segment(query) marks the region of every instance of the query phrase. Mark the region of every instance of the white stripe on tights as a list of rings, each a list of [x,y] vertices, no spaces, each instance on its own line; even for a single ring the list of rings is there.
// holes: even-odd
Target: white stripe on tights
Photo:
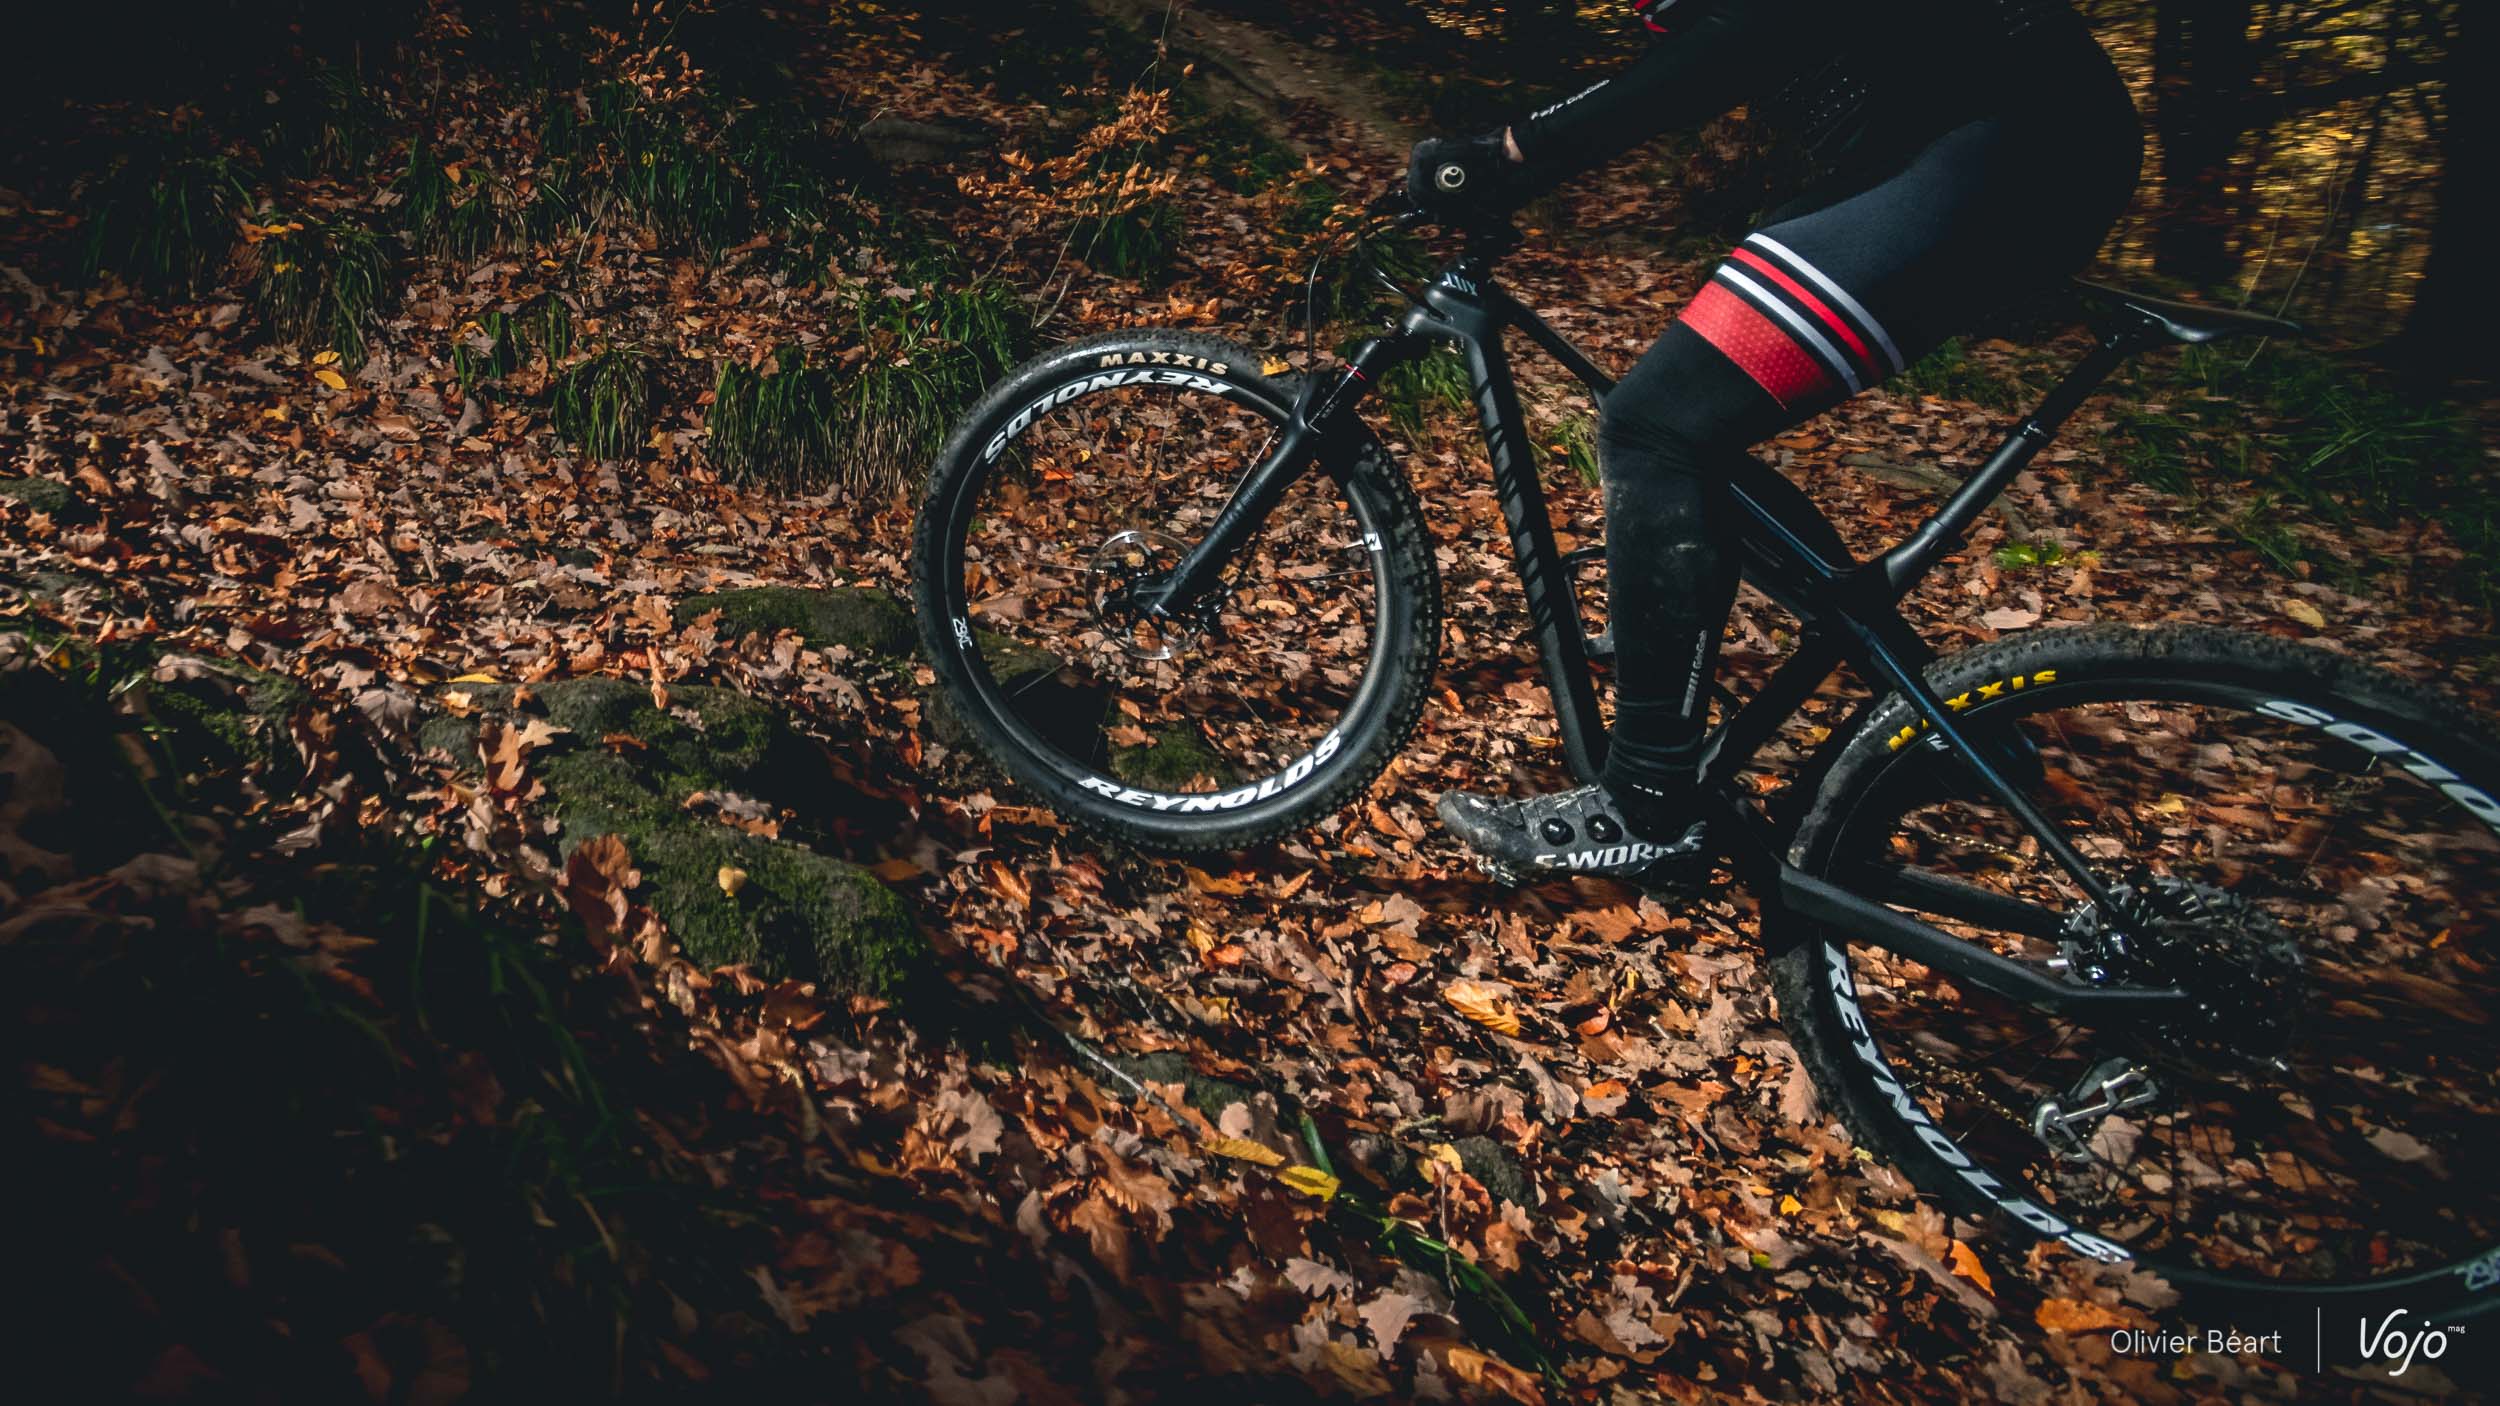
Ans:
[[[1754,233],[1745,241],[1777,257],[1793,271],[1809,280],[1846,309],[1875,339],[1889,360],[1893,371],[1900,371],[1905,364],[1899,351],[1882,326],[1848,291],[1811,264],[1767,235]]]
[[[1853,394],[1864,389],[1848,361],[1815,327],[1769,292],[1730,265],[1722,265],[1718,275],[1750,294],[1788,325],[1793,332],[1815,349],[1827,370],[1836,372]]]

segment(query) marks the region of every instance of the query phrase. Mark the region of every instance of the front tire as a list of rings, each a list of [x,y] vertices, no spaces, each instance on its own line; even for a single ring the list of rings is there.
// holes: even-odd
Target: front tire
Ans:
[[[1139,329],[1102,334],[1051,351],[1016,369],[967,413],[937,459],[917,526],[912,571],[919,629],[937,679],[980,750],[1020,786],[1087,831],[1163,854],[1233,852],[1306,826],[1335,811],[1373,781],[1417,725],[1438,656],[1439,596],[1429,537],[1413,490],[1370,435],[1303,477],[1234,567],[1217,617],[1194,635],[1117,615],[1127,592],[1191,544],[1290,416],[1297,382],[1265,371],[1258,354],[1208,335]]]

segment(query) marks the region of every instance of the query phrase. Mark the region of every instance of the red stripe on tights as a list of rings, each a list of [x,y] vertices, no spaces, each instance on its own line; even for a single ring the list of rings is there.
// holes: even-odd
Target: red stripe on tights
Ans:
[[[1880,369],[1880,365],[1850,326],[1822,301],[1785,273],[1767,261],[1740,247],[1732,252],[1734,257],[1772,279],[1813,312],[1833,331],[1843,338],[1858,354],[1862,365]]]
[[[1718,283],[1707,284],[1685,308],[1679,320],[1705,339],[1785,407],[1826,395],[1839,387],[1824,366],[1767,317]]]

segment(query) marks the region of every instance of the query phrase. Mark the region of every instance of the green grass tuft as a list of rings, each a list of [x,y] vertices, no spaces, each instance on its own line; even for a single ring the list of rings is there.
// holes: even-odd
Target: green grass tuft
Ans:
[[[911,294],[857,296],[848,307],[864,355],[848,369],[810,360],[799,347],[782,347],[763,365],[724,364],[715,382],[706,453],[726,477],[784,484],[838,483],[874,490],[916,480],[961,408],[1020,357],[1031,336],[1023,305],[1000,286],[927,287]]]
[[[2023,384],[1972,358],[1962,339],[1953,337],[1901,372],[1892,384],[1897,391],[1967,401],[1990,409],[2015,409],[2024,401],[2027,393]]]
[[[837,473],[845,416],[835,376],[827,367],[809,365],[801,347],[783,347],[761,368],[728,361],[721,366],[707,423],[707,452],[713,464],[731,479],[791,483],[823,481]]]
[[[1549,441],[1549,448],[1561,458],[1565,467],[1583,483],[1593,487],[1601,482],[1602,468],[1598,450],[1598,425],[1594,414],[1574,413],[1558,422]]]
[[[1070,231],[1072,245],[1089,266],[1113,276],[1150,284],[1159,282],[1168,274],[1185,235],[1185,222],[1178,205],[1169,199],[1157,198],[1108,215],[1079,217]]]
[[[930,288],[913,297],[865,296],[852,302],[853,321],[867,356],[844,390],[849,480],[886,487],[918,480],[958,412],[1019,359],[1031,336],[1029,316],[1022,303],[1000,284],[982,284],[967,288]]]
[[[501,382],[521,366],[528,353],[525,325],[522,319],[502,310],[492,310],[478,318],[472,331],[456,339],[451,357],[455,378],[465,396],[480,387]]]
[[[647,441],[653,420],[651,375],[646,356],[636,347],[610,347],[554,374],[549,413],[557,433],[593,459],[622,458],[637,452]]]
[[[106,272],[157,292],[190,293],[209,281],[225,266],[238,239],[251,181],[249,170],[224,154],[182,149],[178,138],[128,154],[85,192],[80,222],[85,231],[80,270],[90,280]]]
[[[1426,352],[1396,365],[1383,377],[1376,398],[1389,424],[1408,436],[1420,435],[1432,414],[1465,411],[1470,407],[1471,385],[1467,367],[1455,348],[1439,343]]]
[[[2292,509],[2331,523],[2437,521],[2453,536],[2464,555],[2455,584],[2471,605],[2488,611],[2500,603],[2500,483],[2493,482],[2470,414],[2451,403],[2408,400],[2356,364],[2298,348],[2233,349],[2187,348],[2174,364],[2147,366],[2134,377],[2135,400],[2120,415],[2118,460],[2145,483],[2198,500],[2222,526],[2281,568],[2309,565],[2348,574],[2343,558],[2306,546],[2287,520]],[[2237,486],[2213,493],[2215,478]]]
[[[307,70],[278,87],[261,147],[270,165],[298,176],[360,171],[381,149],[381,130],[389,115],[355,69],[317,60]]]
[[[421,252],[463,260],[477,258],[498,245],[513,222],[506,217],[494,179],[473,165],[455,172],[429,140],[420,137],[411,143],[409,162],[395,183],[401,227],[411,246]]]
[[[364,226],[347,220],[303,219],[268,213],[255,226],[253,302],[272,335],[307,352],[334,351],[347,369],[362,365],[366,358],[366,336],[389,292],[389,266],[376,235]]]

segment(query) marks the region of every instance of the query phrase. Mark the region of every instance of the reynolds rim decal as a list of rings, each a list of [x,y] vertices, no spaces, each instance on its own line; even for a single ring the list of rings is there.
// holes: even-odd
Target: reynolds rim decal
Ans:
[[[2133,1259],[2131,1250],[2071,1225],[2045,1207],[2012,1192],[1979,1165],[1918,1106],[1877,1047],[1857,999],[1846,956],[1835,944],[1824,944],[1825,961],[1833,975],[1829,990],[1845,1028],[1850,1032],[1852,1052],[1867,1071],[1892,1115],[1907,1126],[1928,1150],[2001,1211],[2043,1237],[2056,1240],[2071,1251],[2102,1263],[2118,1263]]]
[[[1122,785],[1118,781],[1097,776],[1081,778],[1082,787],[1120,803],[1161,813],[1198,814],[1235,809],[1272,798],[1303,783],[1340,751],[1343,741],[1342,734],[1333,728],[1312,751],[1302,756],[1281,771],[1258,782],[1224,792],[1189,794],[1155,792]]]

